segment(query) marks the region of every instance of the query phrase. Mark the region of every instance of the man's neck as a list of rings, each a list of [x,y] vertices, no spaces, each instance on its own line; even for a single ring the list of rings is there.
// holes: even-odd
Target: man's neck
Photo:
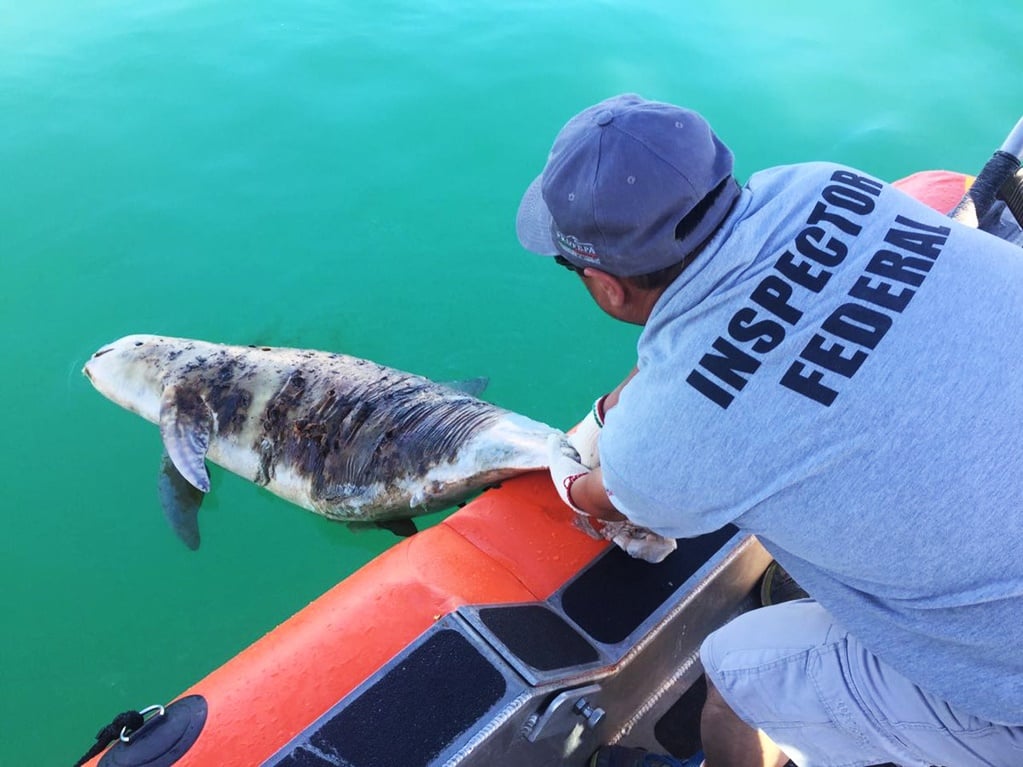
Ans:
[[[657,302],[668,286],[651,289],[641,289],[630,285],[628,289],[628,300],[622,309],[622,316],[617,318],[633,324],[642,326],[646,324]]]

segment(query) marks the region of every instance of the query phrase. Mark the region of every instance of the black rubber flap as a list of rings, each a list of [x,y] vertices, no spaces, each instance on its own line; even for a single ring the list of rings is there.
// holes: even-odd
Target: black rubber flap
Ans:
[[[1023,227],[1023,170],[1020,170],[1008,178],[1000,188],[999,195],[1015,218],[1020,227]]]
[[[201,695],[192,695],[177,700],[165,707],[164,714],[151,717],[136,731],[130,734],[130,742],[118,741],[99,761],[98,767],[168,767],[178,761],[197,740],[206,721],[208,710],[206,700]]]
[[[480,619],[507,648],[526,664],[539,671],[547,671],[596,662],[600,658],[596,649],[560,616],[544,605],[518,605],[514,606],[485,608],[479,611]]]
[[[682,758],[690,756],[701,748],[700,731],[701,714],[707,692],[705,676],[701,676],[662,717],[655,725],[654,734],[656,739],[669,753]]]
[[[624,640],[664,603],[680,586],[738,532],[734,526],[727,526],[717,531],[692,539],[680,539],[676,550],[660,563],[654,564],[633,558],[617,547],[612,547],[592,566],[567,587],[562,597],[562,606],[565,613],[593,638],[606,644],[615,644]]]
[[[271,762],[278,767],[325,767],[330,764],[351,767],[425,767],[458,737],[474,726],[505,695],[506,683],[500,672],[457,631],[446,629],[434,634],[353,701],[340,709],[337,714],[320,720],[305,737],[295,743],[293,750]]]

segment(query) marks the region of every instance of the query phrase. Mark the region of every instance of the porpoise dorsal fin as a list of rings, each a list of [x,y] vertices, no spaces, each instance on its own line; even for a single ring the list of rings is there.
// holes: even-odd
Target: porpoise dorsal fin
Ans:
[[[489,378],[485,377],[477,377],[475,378],[444,382],[440,385],[476,397],[480,396],[485,390],[489,383]]]
[[[214,420],[212,411],[200,395],[193,390],[171,386],[164,391],[161,403],[159,419],[160,431],[167,454],[182,477],[198,490],[206,494],[210,488],[209,475],[204,461],[210,444]]]
[[[191,550],[198,550],[200,543],[200,538],[197,515],[205,494],[196,488],[183,477],[166,451],[162,455],[160,474],[158,480],[158,493],[165,517],[180,540]]]

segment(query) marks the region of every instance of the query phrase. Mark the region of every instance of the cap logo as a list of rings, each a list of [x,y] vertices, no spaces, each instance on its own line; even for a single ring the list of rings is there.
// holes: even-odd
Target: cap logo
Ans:
[[[591,243],[583,242],[573,235],[567,235],[552,226],[557,241],[557,245],[564,251],[582,260],[596,264],[600,264],[600,257],[598,256],[594,247]]]

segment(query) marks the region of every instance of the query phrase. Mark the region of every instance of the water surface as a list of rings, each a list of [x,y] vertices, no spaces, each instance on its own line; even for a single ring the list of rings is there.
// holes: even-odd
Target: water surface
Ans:
[[[1019,56],[1023,11],[1018,2],[928,3],[926,13],[881,0],[851,4],[722,2],[695,9],[676,2],[341,2],[41,0],[0,5],[0,263],[2,267],[4,534],[0,540],[0,573],[6,606],[0,652],[1,765],[71,764],[90,744],[95,731],[122,710],[166,702],[395,541],[387,532],[351,533],[214,468],[213,491],[202,512],[203,548],[189,553],[168,530],[157,505],[155,484],[161,447],[157,429],[100,398],[79,373],[89,354],[107,341],[134,331],[342,351],[443,380],[488,374],[491,401],[567,428],[631,366],[636,330],[601,317],[570,274],[520,250],[512,227],[519,195],[540,168],[555,133],[569,116],[598,99],[627,90],[703,111],[736,153],[739,176],[779,163],[831,158],[890,179],[931,166],[975,171],[1023,111]]]

